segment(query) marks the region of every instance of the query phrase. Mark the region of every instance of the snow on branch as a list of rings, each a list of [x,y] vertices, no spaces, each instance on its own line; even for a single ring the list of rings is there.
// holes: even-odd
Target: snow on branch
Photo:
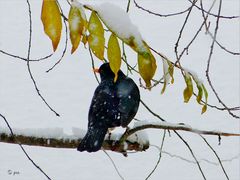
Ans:
[[[73,134],[69,135],[64,132],[62,128],[46,128],[40,129],[42,128],[30,129],[12,129],[14,136],[11,135],[10,131],[6,128],[0,127],[0,142],[10,143],[15,144],[29,145],[38,146],[48,147],[63,148],[77,148],[81,140],[87,132],[78,128],[73,128],[72,130]],[[113,133],[110,135],[106,136],[104,143],[102,148],[106,150],[110,150],[123,153],[127,151],[144,151],[149,148],[149,141],[146,139],[142,139],[147,136],[142,136],[135,133],[133,137],[129,137],[124,143],[120,143],[119,140],[122,135],[117,133]],[[136,139],[136,135],[138,135],[137,137]]]
[[[142,130],[149,129],[161,129],[177,131],[187,131],[193,133],[204,135],[208,135],[223,136],[240,136],[240,134],[238,133],[229,133],[220,131],[212,130],[201,130],[196,128],[192,128],[192,127],[183,123],[172,123],[157,121],[152,122],[146,121],[139,121],[138,123],[137,121],[132,129],[130,129],[123,134],[120,140],[121,141],[123,141],[128,138],[128,137],[133,135],[133,134]]]
[[[195,128],[189,126],[182,123],[178,124],[163,122],[153,122],[141,121],[135,123],[133,128],[127,129],[124,134],[114,133],[106,136],[103,145],[102,149],[118,152],[124,153],[127,151],[146,151],[149,147],[149,141],[146,132],[141,130],[143,130],[152,128],[157,129],[161,129],[179,131],[186,131],[198,134],[206,135],[225,136],[240,136],[240,133],[230,133],[219,131],[202,130]],[[85,133],[85,131],[78,128],[73,128],[71,135],[66,134],[61,128],[29,129],[13,129],[14,135],[13,137],[7,128],[0,127],[0,142],[29,145],[49,147],[64,148],[76,148],[83,137]]]

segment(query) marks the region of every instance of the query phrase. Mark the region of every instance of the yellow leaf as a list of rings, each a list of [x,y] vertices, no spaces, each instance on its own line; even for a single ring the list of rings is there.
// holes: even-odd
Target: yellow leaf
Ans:
[[[205,103],[202,109],[202,114],[206,112],[207,108],[208,94],[208,93],[204,85],[202,83],[202,88],[204,92],[205,99]]]
[[[154,57],[149,50],[148,52],[143,54],[144,53],[138,53],[138,64],[139,72],[141,76],[145,82],[146,84],[146,86],[150,91],[151,87],[151,80],[153,77],[155,73],[157,67],[156,65],[156,61]]]
[[[104,30],[101,22],[95,12],[93,11],[91,14],[89,21],[88,29],[90,34],[93,34],[98,35],[96,34],[100,35],[103,35],[104,34]]]
[[[88,30],[90,34],[88,38],[89,45],[91,49],[95,55],[97,57],[101,60],[105,59],[104,58],[104,44],[105,46],[104,30],[102,24],[95,12],[93,11],[90,17],[88,26]]]
[[[169,66],[168,71],[172,79],[171,82],[172,85],[174,82],[174,76],[173,78],[174,70],[174,66],[168,59],[167,62]]]
[[[61,15],[59,9],[58,4],[57,6],[56,0],[43,0],[41,16],[42,24],[43,22],[44,30],[45,32],[52,41],[53,50],[55,51],[57,48],[60,40],[62,27]]]
[[[116,36],[112,33],[109,39],[108,43],[108,47],[107,52],[108,58],[110,65],[111,70],[113,71],[115,75],[114,81],[115,83],[118,77],[118,72],[120,68],[121,64],[121,53],[118,41]]]
[[[82,43],[84,44],[84,47],[88,41],[88,36],[87,35],[83,35],[82,39]]]
[[[87,23],[86,21],[86,17],[83,9],[80,3],[74,1],[71,5],[70,12],[69,10],[68,20],[70,32],[70,37],[72,45],[72,48],[71,53],[73,53],[77,48],[78,47],[81,40],[82,35],[84,35],[86,30]]]
[[[184,77],[185,79],[185,80],[187,87],[185,88],[183,93],[184,97],[184,102],[187,103],[190,99],[193,93],[193,86],[191,76],[186,72]]]
[[[97,57],[101,60],[105,59],[104,58],[104,47],[105,41],[104,37],[99,36],[92,34],[91,33],[88,37],[88,41],[91,49],[95,55]]]
[[[207,105],[206,104],[202,107],[202,111],[201,114],[205,113],[207,109]]]

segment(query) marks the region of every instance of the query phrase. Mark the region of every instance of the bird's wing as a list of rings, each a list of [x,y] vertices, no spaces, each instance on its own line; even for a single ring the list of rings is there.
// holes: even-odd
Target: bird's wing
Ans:
[[[118,96],[120,100],[119,103],[118,108],[121,114],[121,126],[126,127],[134,117],[136,114],[139,106],[140,96],[139,90],[137,86],[134,82],[134,81],[128,78],[127,78],[119,84],[118,89]]]
[[[97,88],[95,91],[91,104],[89,112],[89,127],[93,126],[106,127],[108,128],[113,127],[120,126],[120,119],[119,115],[120,115],[119,111],[117,107],[119,102],[118,98],[116,96],[115,90],[113,85],[101,83]]]

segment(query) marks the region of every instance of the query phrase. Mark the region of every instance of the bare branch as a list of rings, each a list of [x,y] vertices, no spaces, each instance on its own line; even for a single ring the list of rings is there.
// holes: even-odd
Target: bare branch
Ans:
[[[191,6],[189,7],[185,10],[179,12],[166,14],[162,14],[156,13],[141,6],[135,1],[137,0],[134,0],[134,3],[136,7],[150,14],[161,17],[167,17],[179,15],[183,14],[187,12],[191,9]]]
[[[163,146],[165,139],[166,131],[165,129],[163,134],[161,146],[159,149],[159,157],[157,162],[155,166],[151,172],[150,173],[145,180],[149,179],[152,174],[154,173],[158,166],[160,162],[162,155],[163,150]]]
[[[104,150],[103,151],[107,156],[111,162],[114,167],[114,168],[118,175],[122,180],[124,180],[123,176],[122,176],[117,167],[115,163],[109,154]]]
[[[221,167],[227,179],[229,180],[229,178],[225,170],[225,168],[224,168],[220,158],[214,149],[208,142],[206,139],[207,138],[204,138],[201,134],[200,136],[212,151],[215,155],[216,156]]]
[[[212,58],[215,42],[215,38],[216,39],[219,26],[220,13],[221,13],[222,0],[220,0],[219,4],[218,15],[217,19],[216,20],[216,25],[215,29],[212,43],[210,47],[209,58],[208,56],[207,65],[206,74],[207,80],[212,90],[219,102],[219,103],[223,105],[223,107],[225,107],[229,113],[231,115],[235,118],[239,119],[240,117],[240,116],[233,114],[226,105],[221,99],[218,94],[213,85],[211,81],[209,73],[210,69],[211,58]]]
[[[204,9],[203,6],[202,0],[200,1],[200,5],[202,10],[202,16],[204,20],[205,24],[206,33],[213,39],[211,40],[215,40],[216,44],[223,50],[230,54],[235,55],[240,55],[240,53],[238,52],[234,52],[230,50],[229,50],[220,43],[216,40],[218,39],[214,39],[214,35],[210,32],[209,27],[207,24],[206,19],[207,21],[207,15],[208,17],[209,13],[207,13],[206,18],[203,10]]]
[[[37,62],[48,59],[53,55],[53,53],[48,55],[47,56],[36,59],[30,59],[28,60],[27,58],[21,57],[17,55],[12,54],[8,52],[1,50],[0,51],[1,53],[14,58],[19,59],[24,61]]]
[[[41,166],[38,166],[28,154],[25,150],[22,145],[22,143],[18,142],[14,137],[14,133],[10,125],[5,117],[5,115],[4,117],[1,113],[0,116],[3,119],[7,126],[10,132],[11,133],[7,135],[11,138],[11,140],[16,142],[16,144],[18,144],[22,150],[25,155],[28,159],[41,173],[45,175],[46,178],[47,176],[47,179],[51,180],[51,178],[39,167]],[[2,135],[0,135],[0,143],[2,139]],[[27,3],[29,3],[28,0]]]
[[[134,128],[130,129],[124,133],[120,140],[120,141],[124,141],[125,140],[131,135],[139,131],[147,129],[161,129],[177,131],[185,131],[197,134],[207,135],[220,136],[240,136],[240,134],[238,133],[230,133],[219,131],[199,130],[201,129],[193,128],[191,127],[182,123],[176,124],[164,122],[148,123],[144,123],[140,122],[139,125],[135,126]]]
[[[183,31],[187,23],[188,19],[190,16],[192,10],[194,6],[197,1],[198,0],[194,0],[189,10],[187,15],[181,28],[179,34],[178,38],[175,44],[175,49],[174,47],[176,58],[177,60],[175,64],[176,64],[178,63],[180,59],[178,54],[178,50],[179,42],[182,36]]]
[[[180,138],[187,147],[192,155],[195,161],[196,162],[199,169],[204,179],[205,180],[206,180],[206,178],[200,165],[198,160],[193,152],[192,148],[190,146],[184,138],[176,131],[174,131],[176,135]]]
[[[56,116],[60,116],[48,103],[42,95],[43,94],[41,94],[35,79],[34,79],[30,66],[30,60],[29,62],[31,50],[32,33],[32,24],[31,9],[29,1],[27,0],[28,5],[29,9],[29,37],[28,49],[27,58],[27,66],[30,77],[34,85],[36,91],[38,95],[50,110],[54,113],[55,113]]]
[[[206,13],[210,15],[218,18],[231,19],[239,18],[240,16],[226,16],[218,15],[208,12],[195,4],[194,6],[198,9],[205,12]],[[193,1],[189,0],[188,0],[192,5]]]

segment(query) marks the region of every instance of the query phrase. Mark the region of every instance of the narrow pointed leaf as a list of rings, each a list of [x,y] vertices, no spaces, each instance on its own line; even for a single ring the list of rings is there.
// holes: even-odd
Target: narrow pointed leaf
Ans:
[[[171,84],[175,83],[174,82],[174,75],[173,77],[174,71],[174,67],[172,63],[168,60],[167,62],[169,66],[168,70],[169,74],[170,75],[172,79],[171,80]]]
[[[95,12],[92,12],[92,13],[89,20],[88,29],[90,34],[88,40],[89,44],[91,49],[95,55],[97,57],[101,60],[105,59],[104,58],[104,47],[105,43],[104,34],[104,30],[101,22]]]
[[[170,77],[168,70],[169,70],[169,66],[166,60],[164,59],[162,59],[163,67],[163,75],[164,83],[163,87],[161,91],[161,95],[162,94],[164,93]]]
[[[72,48],[71,53],[73,53],[77,48],[78,47],[81,40],[82,35],[84,35],[86,30],[87,25],[85,13],[83,8],[81,7],[83,6],[79,3],[74,1],[71,5],[70,12],[69,10],[68,20],[70,32],[70,37],[72,45]]]
[[[146,84],[146,86],[150,91],[151,87],[151,80],[153,77],[155,73],[157,67],[156,65],[156,61],[154,57],[149,50],[147,53],[138,53],[138,64],[139,72],[141,76],[145,82]]]
[[[41,18],[44,28],[45,33],[46,33],[51,40],[52,42],[53,50],[55,51],[57,48],[60,40],[62,27],[62,23],[61,16],[58,5],[57,6],[56,0],[43,0],[42,7]]]
[[[197,101],[199,104],[203,104],[201,102],[203,94],[203,91],[202,86],[198,85],[197,86],[198,90]]]
[[[184,101],[185,103],[189,102],[190,99],[193,93],[193,86],[191,77],[186,71],[184,78],[185,78],[186,86],[187,84],[186,88],[185,88],[183,93],[184,97]]]
[[[202,83],[202,86],[205,98],[205,103],[202,109],[202,114],[206,112],[207,108],[208,97],[208,93],[204,85]]]
[[[120,68],[121,64],[121,53],[118,41],[115,35],[113,34],[111,34],[111,35],[108,42],[108,48],[107,52],[108,58],[110,65],[111,70],[113,71],[115,75],[114,81],[115,83],[118,77],[118,72]]]

